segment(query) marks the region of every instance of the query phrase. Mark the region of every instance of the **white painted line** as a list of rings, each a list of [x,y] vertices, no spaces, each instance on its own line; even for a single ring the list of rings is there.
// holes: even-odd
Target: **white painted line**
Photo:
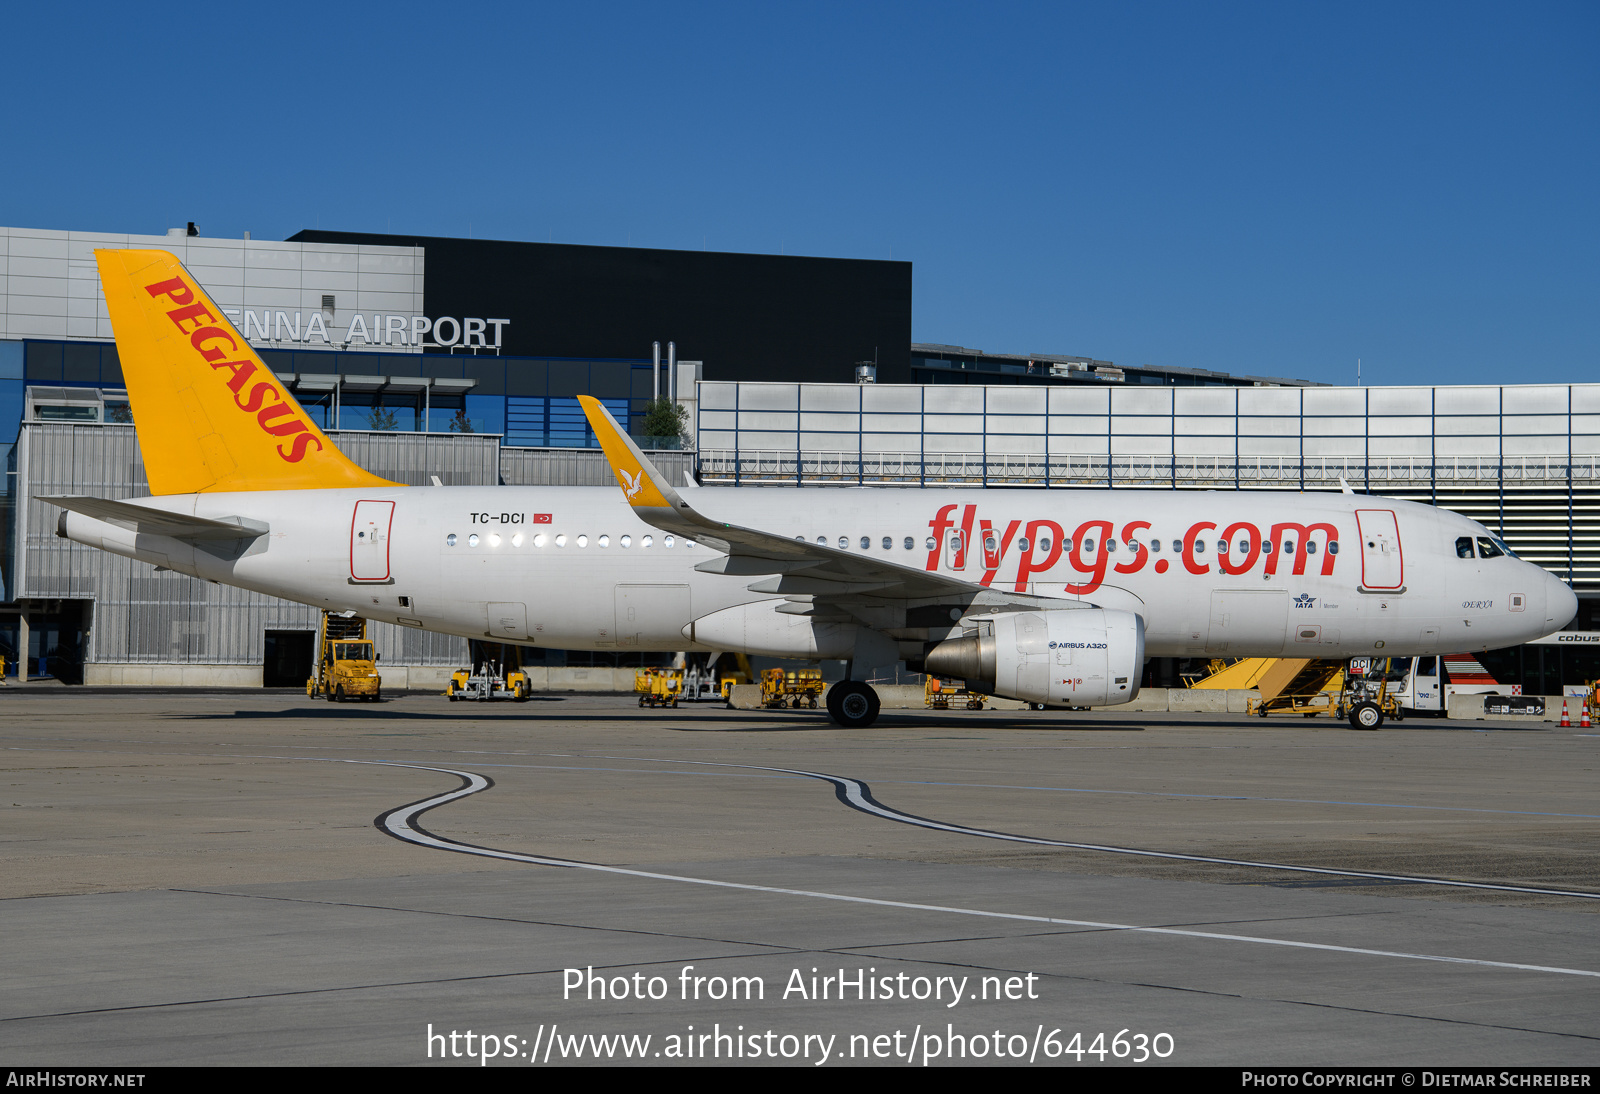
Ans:
[[[1600,900],[1600,893],[1449,879],[1436,877],[1334,869],[1292,864],[1233,859],[1066,841],[1001,832],[942,822],[906,813],[884,806],[873,799],[869,788],[860,780],[800,769],[784,769],[673,759],[656,762],[739,768],[808,777],[833,784],[846,804],[867,814],[918,827],[1010,842],[1164,859],[1374,880],[1392,881],[1494,891]]]
[[[577,869],[662,881],[873,906],[1014,921],[1240,943],[1365,956],[1584,977],[1600,978],[1600,971],[1374,949],[1224,933],[1012,913],[708,879],[505,851],[444,839],[416,826],[414,822],[424,812],[488,789],[493,783],[482,775],[460,770],[394,762],[341,759],[332,762],[387,766],[452,775],[464,781],[461,788],[397,808],[380,816],[375,822],[381,830],[402,841],[441,850],[527,864]]]

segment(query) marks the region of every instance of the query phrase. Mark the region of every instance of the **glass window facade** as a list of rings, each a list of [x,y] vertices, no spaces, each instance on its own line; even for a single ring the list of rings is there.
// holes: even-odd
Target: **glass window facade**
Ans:
[[[295,395],[318,426],[325,429],[418,432],[501,434],[509,447],[596,447],[576,396],[597,396],[626,428],[641,418],[652,391],[651,362],[643,360],[576,359],[436,354],[397,354],[259,349],[263,361],[280,376],[297,375]],[[124,383],[115,345],[50,341],[1,342],[8,349],[0,353],[0,444],[13,444],[23,409],[23,388],[28,385],[121,389]],[[426,378],[476,381],[471,388],[438,389],[404,381]],[[337,395],[320,379],[340,377]]]

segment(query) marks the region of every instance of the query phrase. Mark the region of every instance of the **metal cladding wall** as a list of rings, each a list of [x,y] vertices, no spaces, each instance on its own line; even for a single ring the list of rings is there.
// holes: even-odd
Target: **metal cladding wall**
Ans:
[[[705,380],[763,379],[826,382],[850,379],[855,362],[878,356],[880,382],[910,382],[912,265],[904,262],[566,245],[304,230],[289,242],[425,248],[427,265],[425,308],[430,316],[497,316],[512,320],[504,332],[504,353],[534,356],[637,359],[649,354],[652,341],[676,341],[679,360],[703,360]]]
[[[18,598],[41,600],[93,600],[85,662],[94,664],[259,665],[264,660],[266,631],[314,631],[317,609],[263,594],[213,584],[58,538],[54,533],[61,510],[37,497],[52,494],[87,494],[117,500],[150,495],[133,426],[31,422],[22,429],[18,452],[19,493]],[[334,431],[330,436],[358,464],[378,475],[408,485],[430,485],[433,475],[448,485],[607,485],[615,481],[600,451],[503,448],[497,436]],[[465,639],[375,622],[374,637],[386,663],[404,666],[455,666],[468,657]],[[662,452],[658,463],[676,485],[688,484],[694,453]]]
[[[260,665],[264,660],[266,630],[315,630],[317,609],[255,592],[213,584],[58,538],[54,532],[61,509],[37,499],[39,495],[82,493],[117,500],[150,494],[132,426],[29,423],[22,430],[18,452],[19,495],[18,598],[94,600],[86,662],[103,664]],[[406,483],[427,484],[429,474],[452,475],[464,484],[493,484],[498,476],[496,438],[353,434],[332,434],[342,449],[376,473]],[[372,630],[385,662],[400,665],[458,665],[468,656],[465,639],[376,622]]]
[[[495,485],[499,480],[500,438],[493,435],[459,434],[449,435],[390,432],[363,432],[338,431],[329,433],[341,451],[361,467],[386,479],[407,485],[428,486],[436,475],[443,485]]]
[[[699,388],[699,473],[706,484],[765,485],[838,484],[1338,490],[1344,481],[1359,492],[1418,501],[1460,512],[1498,532],[1522,558],[1547,568],[1587,597],[1600,590],[1600,384],[1359,388],[1286,388],[1013,387],[750,383],[705,383]]]
[[[501,479],[504,485],[606,486],[615,484],[616,480],[602,452],[582,449],[547,449],[503,448],[500,452]],[[693,452],[651,452],[650,458],[674,486],[692,485],[690,474],[696,460]]]

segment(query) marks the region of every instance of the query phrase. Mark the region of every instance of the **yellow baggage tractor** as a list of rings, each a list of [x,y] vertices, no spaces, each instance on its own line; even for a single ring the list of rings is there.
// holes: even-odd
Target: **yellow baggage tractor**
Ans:
[[[799,708],[816,709],[825,689],[820,670],[786,671],[780,668],[772,668],[761,672],[762,704],[763,708]]]
[[[317,659],[306,687],[308,697],[341,702],[355,697],[378,702],[381,696],[381,678],[376,669],[377,656],[367,630],[367,620],[357,616],[323,611],[321,619]]]
[[[473,641],[469,644],[475,655],[473,668],[459,670],[453,674],[444,694],[452,701],[479,701],[502,700],[525,701],[531,697],[531,683],[520,663],[520,647],[510,644]]]
[[[637,671],[635,677],[635,691],[639,696],[639,706],[644,707],[676,707],[682,694],[683,686],[683,671],[661,668],[646,668]]]
[[[938,677],[930,675],[925,678],[925,704],[928,708],[945,710],[954,708],[958,709],[983,710],[986,697],[982,694],[970,691],[964,687],[958,687],[943,681]]]

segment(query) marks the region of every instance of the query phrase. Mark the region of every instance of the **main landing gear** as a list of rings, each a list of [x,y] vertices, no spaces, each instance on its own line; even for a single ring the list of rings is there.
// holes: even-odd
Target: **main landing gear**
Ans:
[[[831,719],[843,728],[866,728],[875,722],[880,712],[881,704],[876,692],[868,685],[859,681],[845,680],[830,686],[826,696],[826,706]]]

